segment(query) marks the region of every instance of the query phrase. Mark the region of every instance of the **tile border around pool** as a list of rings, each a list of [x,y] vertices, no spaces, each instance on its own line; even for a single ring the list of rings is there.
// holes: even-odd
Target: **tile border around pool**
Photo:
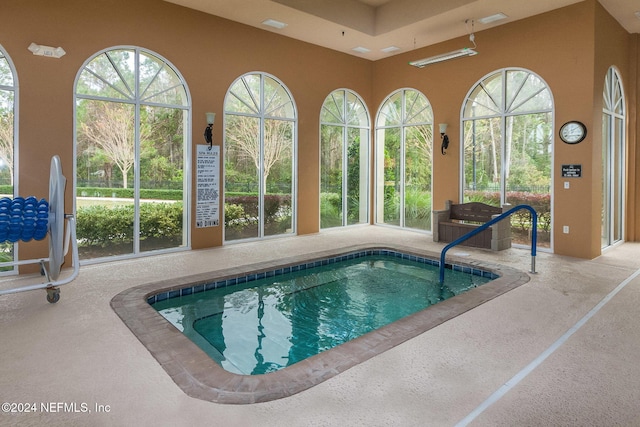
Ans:
[[[524,272],[508,267],[472,260],[449,257],[447,266],[471,272],[475,270],[489,272],[499,277],[488,283],[442,302],[343,344],[278,371],[267,374],[254,376],[234,374],[226,371],[195,344],[161,316],[149,303],[159,294],[179,295],[182,289],[188,289],[192,292],[206,289],[206,285],[255,274],[260,274],[318,261],[339,258],[355,253],[377,250],[385,250],[417,257],[437,260],[440,254],[394,245],[358,245],[334,250],[305,254],[273,262],[261,263],[136,286],[120,293],[111,300],[112,308],[176,383],[187,395],[204,400],[221,403],[244,404],[269,401],[293,395],[320,383],[348,369],[425,332],[432,328],[529,281],[529,276]]]
[[[192,286],[155,293],[147,298],[147,303],[152,305],[158,302],[220,288],[246,283],[257,280],[310,269],[349,260],[357,259],[362,257],[384,255],[439,267],[439,260],[389,249],[377,248],[351,252],[318,260],[313,260],[297,264],[279,267],[236,277],[220,279],[206,283],[199,283]],[[477,266],[463,265],[459,263],[445,263],[446,268],[491,279],[497,279],[499,275],[489,270],[482,269]]]

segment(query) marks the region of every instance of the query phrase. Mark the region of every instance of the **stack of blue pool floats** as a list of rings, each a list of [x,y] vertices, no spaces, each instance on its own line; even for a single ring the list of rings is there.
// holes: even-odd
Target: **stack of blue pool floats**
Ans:
[[[35,197],[31,196],[26,198],[18,197],[13,199],[6,197],[0,198],[0,242],[5,241],[15,242],[21,240],[26,242],[32,240],[41,240],[45,238],[48,230],[49,204],[44,198],[38,201]]]

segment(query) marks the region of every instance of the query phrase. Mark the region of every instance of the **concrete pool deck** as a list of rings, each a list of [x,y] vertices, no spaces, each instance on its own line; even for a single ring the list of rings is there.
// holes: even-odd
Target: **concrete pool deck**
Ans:
[[[640,243],[625,243],[590,261],[538,252],[535,275],[528,282],[310,388],[292,396],[268,402],[243,405],[213,403],[186,395],[111,308],[110,301],[120,292],[139,285],[263,262],[270,262],[304,253],[344,248],[356,245],[400,245],[423,251],[439,252],[443,245],[432,243],[427,235],[383,227],[368,226],[316,234],[129,260],[81,266],[79,278],[62,288],[58,304],[47,304],[44,290],[0,296],[0,402],[9,402],[23,413],[0,412],[0,425],[117,425],[334,426],[452,426],[461,422],[476,426],[640,425],[640,318],[637,314],[640,303]],[[496,252],[461,247],[452,249],[449,255],[503,265],[527,272],[530,267],[530,250],[517,248]],[[3,289],[16,286],[15,279],[0,284]],[[606,305],[597,305],[607,296]]]

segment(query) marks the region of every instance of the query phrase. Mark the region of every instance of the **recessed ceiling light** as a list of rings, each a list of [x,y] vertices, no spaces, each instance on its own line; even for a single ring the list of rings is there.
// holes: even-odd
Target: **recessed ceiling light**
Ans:
[[[279,29],[281,29],[287,26],[288,24],[275,20],[271,19],[268,19],[264,21],[261,24],[273,27]]]
[[[352,50],[359,53],[365,53],[370,52],[370,49],[363,47],[359,46],[352,49]]]
[[[388,53],[393,52],[399,50],[400,50],[400,48],[396,46],[391,46],[381,49],[382,52]]]
[[[505,19],[508,17],[503,13],[497,13],[495,14],[478,19],[478,23],[479,22],[483,24],[486,24]]]

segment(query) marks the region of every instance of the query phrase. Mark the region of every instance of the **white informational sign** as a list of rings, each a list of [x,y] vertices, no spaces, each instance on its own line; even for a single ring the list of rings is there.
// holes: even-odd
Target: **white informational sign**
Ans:
[[[209,147],[209,145],[197,145],[196,176],[196,228],[219,226],[219,196],[220,146],[215,146]]]

